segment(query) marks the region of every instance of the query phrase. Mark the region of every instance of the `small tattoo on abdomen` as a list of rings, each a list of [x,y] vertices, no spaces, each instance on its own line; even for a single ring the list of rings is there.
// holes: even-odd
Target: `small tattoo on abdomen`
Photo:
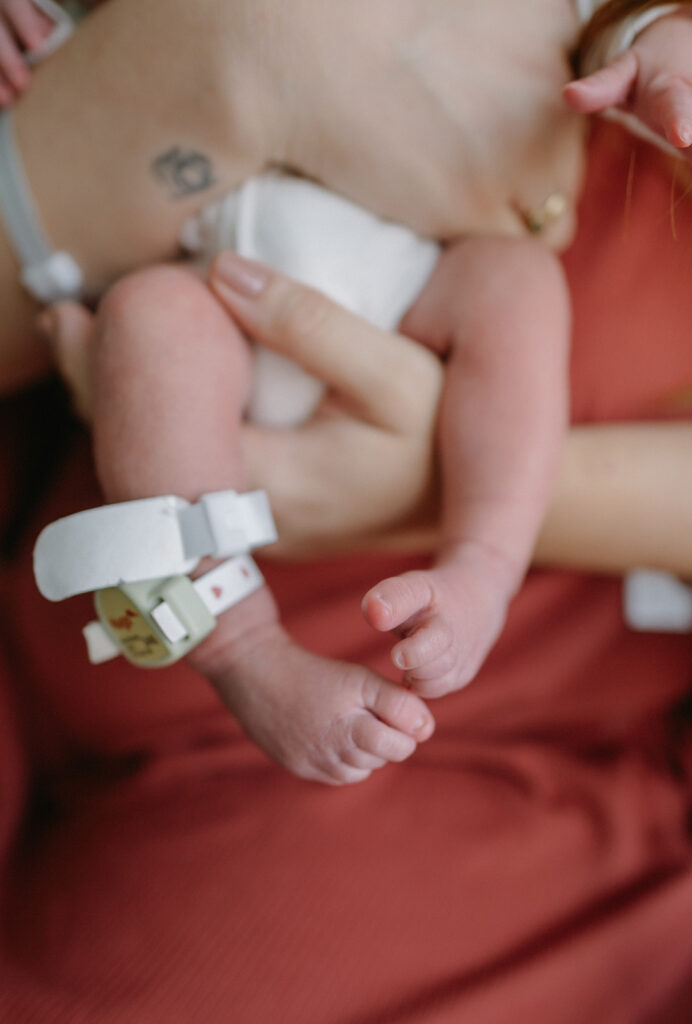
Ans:
[[[205,190],[216,183],[211,162],[207,156],[193,150],[185,150],[178,146],[174,146],[153,160],[151,166],[154,176],[166,186],[172,199],[180,199]]]

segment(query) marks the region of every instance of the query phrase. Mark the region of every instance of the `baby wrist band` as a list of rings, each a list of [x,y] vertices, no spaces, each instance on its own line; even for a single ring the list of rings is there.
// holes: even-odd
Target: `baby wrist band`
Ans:
[[[56,251],[44,232],[14,136],[10,112],[0,112],[0,214],[7,230],[8,238],[20,265],[20,280],[25,289],[38,301],[47,304],[64,299],[79,299],[83,297],[83,275],[75,260],[66,252]],[[69,12],[52,0],[33,0],[36,6],[53,20],[55,27],[38,50],[25,57],[28,64],[38,63],[63,44],[73,30],[80,13],[75,4]]]
[[[133,663],[145,667],[158,667],[177,661],[214,629],[217,615],[247,597],[262,585],[264,578],[247,551],[276,541],[277,533],[266,495],[262,490],[240,494],[231,490],[204,495],[195,505],[173,495],[108,505],[78,513],[50,523],[39,535],[34,550],[34,574],[40,592],[50,600],[59,601],[77,594],[95,591],[95,604],[100,622],[87,625],[85,635],[91,661],[100,662],[121,653]],[[203,556],[229,559],[193,582],[187,577]]]

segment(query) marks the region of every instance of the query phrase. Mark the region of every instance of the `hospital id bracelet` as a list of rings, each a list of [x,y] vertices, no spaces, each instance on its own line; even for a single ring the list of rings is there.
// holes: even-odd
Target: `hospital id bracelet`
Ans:
[[[203,557],[226,558],[275,542],[277,533],[265,491],[255,491],[242,494],[230,490],[205,494],[194,504],[173,495],[135,500],[93,508],[60,519],[46,526],[37,539],[34,549],[34,573],[38,588],[43,596],[52,601],[60,601],[77,594],[97,591],[127,583],[168,578],[191,573]]]
[[[133,665],[143,668],[165,667],[179,660],[202,641],[215,627],[217,616],[247,597],[264,584],[263,575],[249,555],[239,555],[219,565],[195,581],[184,575],[122,584],[97,591],[94,600],[99,619],[88,624],[83,631],[92,664],[100,664],[121,654]]]

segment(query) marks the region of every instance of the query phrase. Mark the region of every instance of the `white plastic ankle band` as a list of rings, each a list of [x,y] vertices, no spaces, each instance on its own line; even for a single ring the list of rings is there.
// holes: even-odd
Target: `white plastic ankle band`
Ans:
[[[623,589],[623,601],[625,621],[631,629],[639,631],[685,633],[692,632],[692,587],[668,573],[649,570],[638,570],[629,573],[625,578]]]
[[[244,599],[264,584],[263,576],[250,556],[240,555],[223,563],[193,582],[183,576],[124,585],[100,591],[95,595],[95,604],[100,620],[89,623],[83,630],[90,661],[98,665],[121,654],[138,667],[162,667],[180,659],[209,634],[216,624],[216,617]]]
[[[56,602],[75,595],[126,583],[189,574],[204,556],[223,558],[275,542],[277,535],[266,493],[260,490],[239,495],[232,490],[204,495],[194,506],[177,496],[165,496],[104,506],[74,514],[51,523],[39,535],[34,550],[34,572],[38,588],[44,597]]]
[[[10,112],[0,112],[0,214],[5,224],[9,240],[21,266],[20,279],[23,285],[33,297],[46,304],[68,298],[78,299],[82,296],[83,276],[77,264],[68,253],[55,251],[44,233],[27,178],[20,159],[13,132]]]

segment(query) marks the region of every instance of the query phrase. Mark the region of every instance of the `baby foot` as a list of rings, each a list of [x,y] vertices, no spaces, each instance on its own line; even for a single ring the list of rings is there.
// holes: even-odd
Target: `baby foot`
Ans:
[[[483,558],[453,560],[427,571],[413,571],[380,582],[366,594],[363,600],[363,612],[368,623],[379,631],[391,631],[403,638],[391,649],[393,663],[403,671],[404,684],[425,697],[439,697],[461,688],[473,679],[504,624],[508,602],[513,590],[498,578],[496,560],[489,555],[486,565]]]
[[[418,744],[432,736],[435,720],[421,699],[363,667],[314,656],[294,643],[276,623],[258,627],[229,648],[232,657],[223,669],[217,665],[208,677],[249,736],[270,758],[301,778],[331,784],[360,782],[389,762],[400,762],[411,756]]]

